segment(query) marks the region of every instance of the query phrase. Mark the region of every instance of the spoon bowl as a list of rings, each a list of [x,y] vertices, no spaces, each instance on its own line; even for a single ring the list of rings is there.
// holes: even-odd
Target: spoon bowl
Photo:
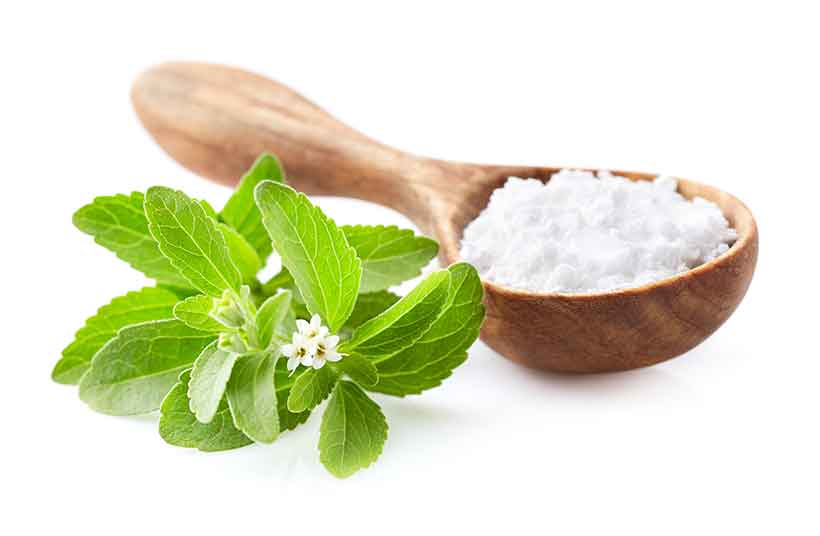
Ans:
[[[179,62],[159,65],[143,73],[133,85],[132,100],[141,122],[164,150],[189,170],[232,187],[261,152],[273,152],[281,159],[292,185],[305,193],[356,197],[388,206],[402,213],[440,243],[440,260],[446,265],[458,261],[462,230],[486,205],[492,192],[512,176],[535,178],[546,181],[561,168],[547,167],[482,165],[436,160],[405,153],[377,142],[348,127],[284,85],[242,70],[211,64]],[[487,315],[481,331],[481,339],[500,354],[520,364],[537,369],[581,373],[626,370],[651,365],[685,353],[708,337],[726,321],[744,297],[754,273],[758,250],[758,233],[753,215],[738,199],[713,187],[678,178],[678,191],[686,198],[702,197],[717,204],[738,234],[738,240],[718,258],[679,275],[639,287],[601,293],[579,294],[544,294],[509,288],[484,280]],[[612,171],[634,180],[653,180],[652,174]]]

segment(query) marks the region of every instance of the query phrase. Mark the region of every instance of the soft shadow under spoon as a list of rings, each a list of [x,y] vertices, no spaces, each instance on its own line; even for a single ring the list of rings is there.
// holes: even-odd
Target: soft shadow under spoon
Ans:
[[[545,167],[481,165],[435,160],[404,153],[379,143],[349,128],[287,87],[246,71],[218,65],[179,62],[162,64],[143,73],[134,84],[132,98],[137,113],[150,134],[171,156],[193,172],[232,186],[260,153],[267,151],[278,154],[294,187],[307,193],[356,197],[395,208],[440,242],[440,258],[445,265],[458,260],[461,231],[486,205],[490,194],[510,176],[532,177],[547,180],[559,168]],[[717,203],[740,237],[723,256],[680,275],[648,285],[614,292],[590,294],[540,294],[503,287],[484,280],[487,315],[481,335],[483,341],[507,358],[533,368],[574,373],[625,370],[654,364],[689,351],[720,327],[740,303],[752,279],[759,249],[756,222],[748,209],[736,198],[715,188],[679,178],[679,192],[687,198],[699,196]],[[652,180],[653,174],[612,170],[634,180]]]

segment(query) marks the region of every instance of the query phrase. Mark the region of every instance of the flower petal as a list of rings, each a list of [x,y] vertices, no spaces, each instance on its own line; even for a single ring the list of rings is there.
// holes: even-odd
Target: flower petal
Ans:
[[[308,339],[302,342],[302,346],[308,354],[316,354],[318,350],[319,341],[312,339]]]
[[[313,331],[318,331],[321,326],[321,318],[319,314],[314,314],[311,318],[310,322],[310,326],[315,330]]]
[[[341,360],[343,356],[343,354],[338,353],[335,349],[330,349],[324,354],[324,358],[328,361],[335,362],[337,362]]]
[[[312,354],[308,354],[310,355],[306,355],[301,358],[301,364],[308,367],[312,366],[314,364],[315,358]]]
[[[318,369],[322,368],[325,364],[325,357],[320,356],[316,356],[313,360],[313,361],[312,365],[314,369]]]
[[[305,335],[309,332],[310,328],[310,324],[305,320],[303,319],[297,319],[296,322],[297,327],[298,331],[300,334]]]
[[[298,367],[299,363],[299,359],[295,357],[290,357],[287,362],[287,370],[292,371],[294,370]]]
[[[296,346],[293,344],[286,344],[281,346],[280,350],[281,352],[285,357],[292,358],[294,357],[296,349]]]
[[[337,345],[340,339],[338,335],[332,335],[324,338],[324,346],[328,352],[334,349]]]

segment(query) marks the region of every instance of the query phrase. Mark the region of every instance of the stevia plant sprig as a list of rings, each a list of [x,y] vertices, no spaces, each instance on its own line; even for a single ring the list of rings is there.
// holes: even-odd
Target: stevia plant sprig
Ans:
[[[207,451],[233,449],[256,442],[268,443],[307,420],[311,412],[329,396],[322,420],[319,441],[320,460],[333,475],[345,477],[372,463],[381,453],[388,429],[385,417],[369,391],[402,397],[437,386],[465,359],[483,321],[482,288],[475,269],[463,262],[430,274],[403,298],[387,289],[419,275],[438,250],[435,241],[392,226],[338,226],[304,196],[286,185],[282,169],[273,155],[262,155],[241,181],[222,211],[217,213],[207,204],[165,187],[152,187],[145,193],[100,197],[74,214],[75,225],[158,284],[116,297],[85,322],[51,374],[56,382],[79,385],[80,398],[97,411],[121,416],[160,410],[159,434],[170,444]],[[282,271],[263,284],[256,276],[274,250],[282,257]]]

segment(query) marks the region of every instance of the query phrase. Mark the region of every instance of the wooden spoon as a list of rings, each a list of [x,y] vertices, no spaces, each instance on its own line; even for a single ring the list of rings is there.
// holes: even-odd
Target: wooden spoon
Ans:
[[[435,160],[408,154],[381,144],[349,128],[292,90],[266,78],[230,67],[197,63],[166,63],[142,73],[133,86],[132,99],[138,115],[149,132],[166,151],[189,170],[232,187],[259,154],[268,150],[280,156],[293,186],[309,194],[351,196],[382,204],[401,212],[440,242],[440,260],[446,265],[458,261],[461,231],[486,205],[491,192],[502,185],[509,176],[532,177],[546,181],[559,168],[545,167],[481,165]],[[715,331],[733,312],[745,294],[753,275],[758,251],[758,235],[753,215],[738,199],[715,188],[679,178],[679,192],[687,198],[699,196],[717,203],[740,237],[722,257],[680,275],[632,289],[592,294],[541,294],[504,287],[484,280],[487,315],[481,334],[483,341],[507,358],[533,368],[556,371],[591,372],[625,370],[654,364],[687,352]],[[652,180],[653,174],[617,171],[633,180]]]

